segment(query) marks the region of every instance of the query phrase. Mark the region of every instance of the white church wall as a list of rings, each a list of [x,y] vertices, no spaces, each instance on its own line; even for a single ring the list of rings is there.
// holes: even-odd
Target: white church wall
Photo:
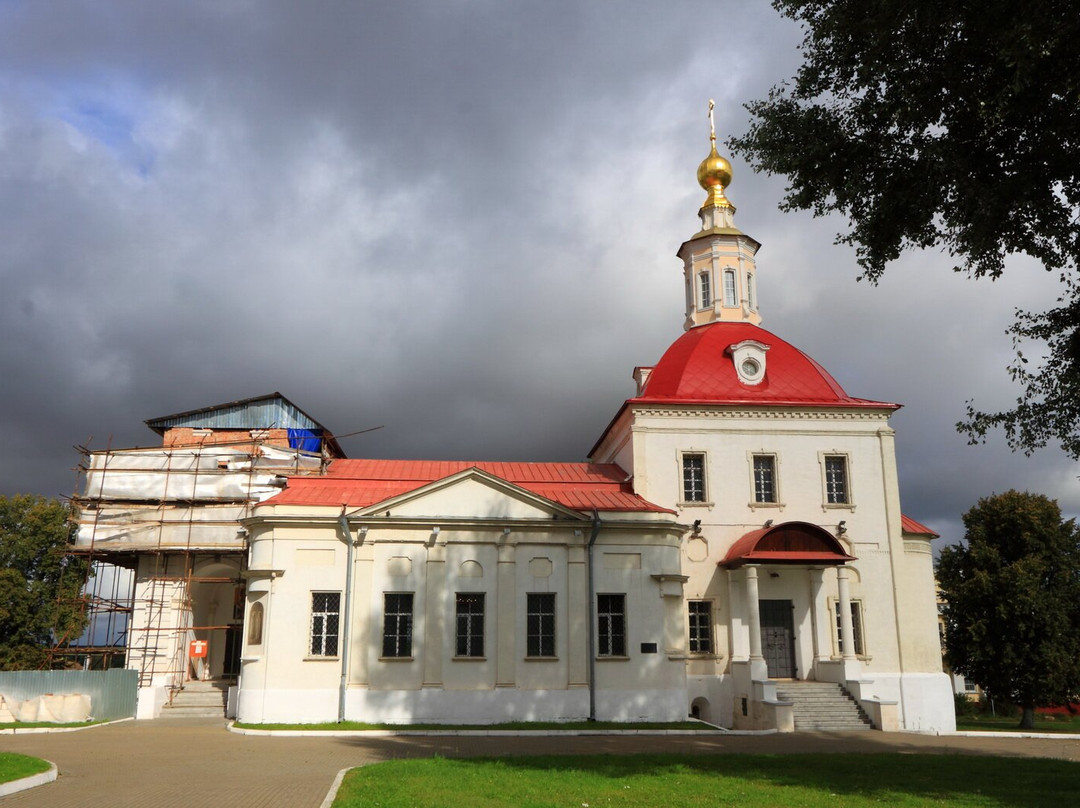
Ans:
[[[386,722],[433,721],[481,723],[510,720],[582,718],[588,716],[588,652],[586,549],[591,523],[568,524],[549,530],[510,519],[491,527],[444,523],[438,533],[406,524],[369,526],[355,552],[352,624],[347,630],[342,614],[339,653],[349,637],[351,659],[346,711],[349,719]],[[279,567],[285,572],[248,592],[248,613],[260,602],[266,623],[259,646],[246,639],[238,714],[243,721],[320,721],[336,719],[341,657],[311,655],[311,592],[345,592],[346,554],[335,518],[320,522],[264,529],[256,518],[251,524],[251,568]],[[626,594],[627,652],[621,659],[597,661],[597,710],[610,718],[674,720],[686,714],[685,670],[681,660],[665,652],[683,636],[681,599],[661,596],[661,583],[651,576],[679,571],[678,530],[649,528],[656,516],[645,516],[640,530],[602,526],[595,548],[597,592]],[[551,659],[527,657],[527,594],[552,593],[556,600],[556,653]],[[384,657],[382,642],[386,593],[412,594],[412,644],[409,656]],[[455,611],[458,592],[484,595],[484,647],[482,657],[458,656]],[[642,651],[641,643],[656,643],[656,652]]]

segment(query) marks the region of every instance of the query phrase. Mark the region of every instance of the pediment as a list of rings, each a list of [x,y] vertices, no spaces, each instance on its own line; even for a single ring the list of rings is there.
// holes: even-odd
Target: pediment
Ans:
[[[393,517],[444,519],[541,520],[557,519],[579,521],[588,521],[588,517],[477,468],[471,468],[362,509],[357,515],[381,516],[389,512]]]

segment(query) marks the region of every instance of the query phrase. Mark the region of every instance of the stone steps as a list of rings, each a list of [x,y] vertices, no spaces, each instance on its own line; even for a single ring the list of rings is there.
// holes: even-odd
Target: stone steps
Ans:
[[[171,702],[162,707],[161,718],[186,718],[209,717],[224,718],[227,700],[228,684],[218,681],[186,682],[182,689],[175,693]]]
[[[873,729],[871,723],[863,710],[839,684],[819,682],[785,682],[777,685],[777,696],[780,700],[792,702],[795,731],[860,731]]]

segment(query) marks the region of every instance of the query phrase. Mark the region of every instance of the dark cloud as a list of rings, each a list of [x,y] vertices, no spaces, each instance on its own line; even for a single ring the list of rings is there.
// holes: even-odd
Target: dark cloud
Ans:
[[[8,3],[0,7],[0,374],[0,492],[69,493],[77,443],[153,444],[143,419],[279,389],[338,433],[384,427],[344,442],[353,455],[537,460],[582,458],[632,387],[632,367],[655,362],[682,330],[682,284],[676,248],[697,227],[695,170],[706,149],[705,101],[716,97],[720,132],[740,132],[748,122],[741,106],[796,70],[798,31],[768,8],[729,3],[348,2],[311,4],[234,2],[143,3]],[[957,516],[979,496],[1013,486],[1048,492],[1078,511],[1073,465],[1051,451],[1029,459],[1009,454],[998,441],[968,448],[952,428],[967,400],[1009,403],[1007,327],[1014,305],[1046,306],[1055,293],[1049,278],[1017,272],[995,286],[954,277],[940,254],[905,257],[876,289],[856,283],[853,255],[832,242],[842,223],[777,212],[783,180],[756,176],[736,161],[733,188],[741,227],[762,241],[760,298],[769,328],[808,350],[855,395],[903,402],[895,423],[905,511],[956,537]]]

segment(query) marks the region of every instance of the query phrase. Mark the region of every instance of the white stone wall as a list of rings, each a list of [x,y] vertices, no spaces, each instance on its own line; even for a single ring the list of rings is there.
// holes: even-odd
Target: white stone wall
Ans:
[[[354,553],[351,622],[341,633],[349,641],[347,719],[391,723],[429,722],[468,723],[586,718],[589,713],[588,542],[593,526],[591,519],[537,510],[537,504],[469,484],[419,503],[395,505],[392,516],[351,517],[352,536],[363,536]],[[348,553],[335,515],[315,518],[276,512],[269,505],[249,525],[251,546],[248,615],[256,602],[265,610],[262,642],[245,644],[238,708],[239,721],[336,721],[342,665],[341,656],[320,657],[309,654],[311,592],[341,592],[343,609]],[[606,514],[594,547],[596,592],[626,594],[627,657],[596,660],[597,718],[621,720],[681,720],[687,713],[682,607],[678,584],[663,583],[652,576],[680,572],[680,525],[654,514]],[[382,657],[384,594],[413,594],[412,656],[404,659]],[[556,594],[556,655],[537,660],[527,656],[527,593]],[[484,657],[456,657],[455,601],[457,592],[484,593]],[[656,653],[643,651],[642,643],[655,643]],[[483,518],[464,518],[462,513],[483,513]],[[423,510],[443,516],[421,518]]]

